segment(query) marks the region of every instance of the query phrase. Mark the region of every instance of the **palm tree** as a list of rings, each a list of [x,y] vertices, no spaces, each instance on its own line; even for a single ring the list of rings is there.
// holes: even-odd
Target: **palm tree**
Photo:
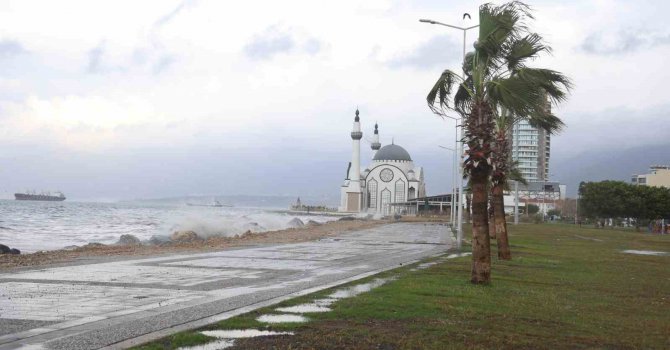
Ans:
[[[560,130],[564,124],[559,118],[551,114],[549,106],[544,103],[545,109],[541,114],[535,114],[527,116],[514,116],[504,112],[496,116],[495,121],[495,141],[493,147],[493,165],[494,169],[491,179],[491,207],[493,212],[494,224],[493,234],[497,241],[498,253],[499,260],[511,260],[511,252],[508,239],[506,218],[504,208],[504,191],[509,189],[508,180],[515,180],[525,184],[523,177],[516,167],[516,163],[512,161],[511,154],[511,144],[509,139],[513,125],[524,119],[529,121],[532,126],[543,129],[548,133],[552,134]]]
[[[562,74],[551,70],[526,67],[523,62],[539,52],[541,41],[537,35],[529,33],[524,21],[532,17],[528,5],[515,1],[499,6],[487,3],[479,8],[479,33],[474,52],[468,54],[463,65],[464,79],[450,69],[443,72],[427,96],[428,105],[434,113],[445,116],[454,111],[463,118],[464,136],[463,141],[468,145],[467,156],[463,164],[464,172],[468,177],[473,195],[472,204],[472,261],[471,283],[482,284],[489,283],[491,267],[489,225],[487,214],[489,181],[494,170],[493,147],[495,140],[495,118],[500,115],[528,116],[547,114],[541,108],[546,95],[557,101],[562,100],[570,83]],[[458,87],[452,99],[453,87]]]

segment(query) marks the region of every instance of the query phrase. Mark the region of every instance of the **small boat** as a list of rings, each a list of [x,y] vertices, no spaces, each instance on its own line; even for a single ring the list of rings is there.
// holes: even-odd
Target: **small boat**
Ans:
[[[50,192],[38,194],[26,192],[27,193],[14,193],[15,200],[34,201],[63,201],[66,199],[65,195],[61,192],[56,192],[56,195],[52,195]]]
[[[209,204],[203,204],[189,203],[185,203],[189,206],[209,207],[233,207],[233,205],[223,204],[216,200],[214,200],[213,203]]]

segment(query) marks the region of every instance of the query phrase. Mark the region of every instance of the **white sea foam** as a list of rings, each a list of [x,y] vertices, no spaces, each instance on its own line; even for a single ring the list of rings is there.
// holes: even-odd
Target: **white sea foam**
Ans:
[[[181,203],[168,205],[162,204],[128,203],[29,202],[1,200],[0,205],[0,243],[16,248],[24,252],[33,252],[39,250],[52,250],[74,245],[81,246],[91,242],[110,244],[115,243],[122,234],[131,234],[144,241],[153,236],[166,236],[177,230],[192,230],[202,237],[207,237],[215,235],[232,236],[248,231],[258,232],[288,228],[288,223],[296,216],[304,222],[311,220],[321,223],[338,219],[334,217],[297,215],[273,212],[268,210],[248,208],[191,207]]]

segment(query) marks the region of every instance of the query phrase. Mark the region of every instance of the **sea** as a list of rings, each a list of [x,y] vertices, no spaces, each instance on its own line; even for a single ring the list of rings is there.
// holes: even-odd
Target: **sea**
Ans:
[[[233,236],[247,231],[260,232],[288,228],[291,220],[297,217],[303,221],[313,220],[321,223],[337,219],[337,217],[322,215],[296,215],[278,210],[279,208],[247,207],[224,207],[190,206],[181,201],[153,202],[148,201],[108,203],[74,202],[52,202],[0,200],[0,243],[19,250],[24,253],[46,250],[53,250],[92,243],[115,244],[123,234],[131,234],[142,240],[147,240],[153,236],[167,236],[178,230],[192,230],[204,237],[217,235],[224,236]]]

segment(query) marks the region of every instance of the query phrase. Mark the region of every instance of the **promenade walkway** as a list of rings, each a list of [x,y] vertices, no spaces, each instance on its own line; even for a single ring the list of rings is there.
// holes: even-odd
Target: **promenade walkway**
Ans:
[[[447,226],[418,223],[396,223],[339,235],[335,237],[312,242],[242,248],[210,253],[168,256],[118,261],[92,261],[65,266],[44,268],[0,274],[0,349],[79,349],[122,348],[183,329],[193,328],[292,297],[368,276],[375,273],[442,252],[449,248],[451,240]]]

